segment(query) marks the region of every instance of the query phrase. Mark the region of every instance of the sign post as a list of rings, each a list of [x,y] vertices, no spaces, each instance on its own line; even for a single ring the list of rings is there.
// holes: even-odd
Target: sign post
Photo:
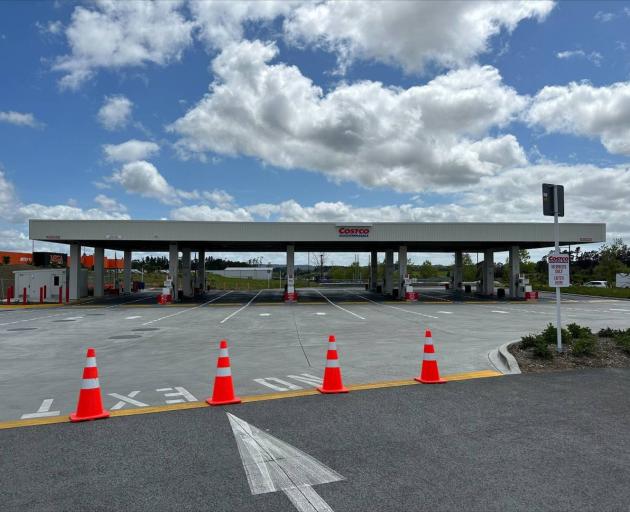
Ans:
[[[549,286],[555,287],[556,291],[556,316],[557,338],[557,352],[562,353],[561,320],[561,296],[560,287],[569,286],[569,256],[560,254],[559,226],[558,217],[564,215],[564,189],[562,185],[548,184],[542,184],[543,200],[543,214],[549,216],[554,215],[554,234],[555,250],[553,254],[548,256],[549,280]]]

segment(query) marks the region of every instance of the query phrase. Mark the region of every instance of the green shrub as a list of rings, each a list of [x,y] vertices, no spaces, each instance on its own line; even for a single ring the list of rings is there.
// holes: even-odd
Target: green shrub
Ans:
[[[626,331],[621,330],[617,329],[613,329],[609,327],[602,329],[598,332],[598,336],[608,338],[616,338],[624,334]]]
[[[592,335],[585,335],[573,340],[572,345],[572,354],[579,357],[590,356],[594,354],[597,350],[597,338]]]
[[[547,344],[557,344],[557,328],[553,325],[550,322],[542,332],[540,336],[544,339]],[[561,329],[561,337],[563,343],[571,343],[571,336],[569,332],[565,329]]]
[[[533,352],[534,356],[543,359],[551,359],[553,356],[553,352],[549,349],[549,345],[543,335],[539,335],[534,338],[535,342],[533,346]]]
[[[630,334],[629,330],[624,333],[624,334],[619,336],[615,338],[615,341],[618,347],[626,353],[630,355]]]
[[[521,338],[520,347],[525,350],[526,349],[532,348],[536,345],[537,336],[533,335],[526,335]]]
[[[588,327],[581,326],[576,323],[569,323],[566,327],[572,339],[576,339],[591,336],[593,331]]]

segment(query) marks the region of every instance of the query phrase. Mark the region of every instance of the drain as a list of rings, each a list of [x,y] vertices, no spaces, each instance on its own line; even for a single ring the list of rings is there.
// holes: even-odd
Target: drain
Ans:
[[[145,332],[156,331],[160,330],[159,328],[151,327],[147,327],[145,328],[140,328],[132,329],[133,332]]]
[[[135,339],[140,338],[143,336],[139,335],[118,335],[108,338],[111,339]]]
[[[11,332],[20,331],[28,331],[35,330],[38,328],[28,327],[23,327],[21,328],[11,328],[6,330],[9,331],[13,331]]]

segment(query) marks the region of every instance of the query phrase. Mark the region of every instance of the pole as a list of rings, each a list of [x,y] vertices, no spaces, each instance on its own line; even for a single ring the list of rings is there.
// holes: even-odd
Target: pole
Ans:
[[[561,298],[560,287],[556,285],[556,316],[557,338],[557,352],[562,353],[561,319]],[[558,217],[558,198],[557,185],[554,185],[554,232],[555,250],[556,254],[560,254],[559,228]]]

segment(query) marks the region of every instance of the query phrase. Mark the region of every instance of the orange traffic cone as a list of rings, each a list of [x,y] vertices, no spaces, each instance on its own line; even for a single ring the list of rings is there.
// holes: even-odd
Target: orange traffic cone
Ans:
[[[104,409],[103,406],[96,362],[94,348],[88,348],[86,364],[83,371],[82,382],[82,387],[79,394],[78,403],[76,412],[70,414],[70,421],[76,422],[106,418],[110,416],[110,412]]]
[[[319,392],[327,394],[338,393],[347,393],[348,389],[343,386],[341,371],[336,346],[336,340],[334,335],[329,335],[329,344],[327,352],[327,357],[326,366],[324,374],[323,385],[316,388]]]
[[[415,378],[416,381],[423,383],[430,384],[445,383],[446,381],[440,378],[438,368],[431,332],[428,328],[425,332],[425,339],[423,359],[420,376]]]
[[[220,342],[220,351],[217,363],[217,371],[214,383],[212,398],[206,400],[207,403],[214,406],[219,405],[236,404],[241,402],[240,398],[235,396],[230,365],[227,342],[225,339]]]

